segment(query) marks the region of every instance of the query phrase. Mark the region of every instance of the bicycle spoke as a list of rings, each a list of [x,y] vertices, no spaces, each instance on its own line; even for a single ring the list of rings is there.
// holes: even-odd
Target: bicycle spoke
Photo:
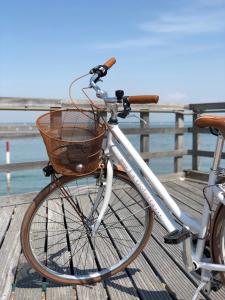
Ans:
[[[61,214],[55,210],[51,209],[48,209],[55,213],[63,217],[65,216],[62,214]],[[72,223],[76,222],[76,221],[70,218],[69,218],[71,222]],[[80,219],[78,219],[78,217],[74,215],[73,216],[80,221]],[[71,211],[70,213],[72,214]],[[45,206],[44,205],[44,207],[45,207]]]
[[[110,242],[106,240],[100,236],[103,241],[107,246],[111,254],[117,259],[118,259],[118,255],[117,257],[113,251],[112,252],[112,247],[113,247],[112,243],[108,243]]]

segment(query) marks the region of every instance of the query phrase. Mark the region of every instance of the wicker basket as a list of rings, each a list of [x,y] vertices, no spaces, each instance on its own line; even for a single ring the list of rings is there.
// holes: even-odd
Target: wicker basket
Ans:
[[[100,121],[98,114],[89,111],[69,109],[67,110],[62,110],[52,111],[43,115],[37,119],[36,124],[43,138],[48,153],[49,159],[53,166],[56,172],[65,175],[74,175],[79,176],[93,172],[98,168],[102,143],[106,129],[105,124]]]

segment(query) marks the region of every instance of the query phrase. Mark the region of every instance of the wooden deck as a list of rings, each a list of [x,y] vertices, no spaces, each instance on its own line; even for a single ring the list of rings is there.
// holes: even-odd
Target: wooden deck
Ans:
[[[197,280],[185,271],[181,257],[181,253],[178,246],[163,244],[163,236],[167,233],[159,221],[155,220],[152,236],[144,251],[126,270],[103,282],[95,285],[81,286],[61,286],[52,282],[46,282],[43,278],[30,267],[23,255],[20,244],[20,226],[27,207],[34,197],[35,193],[31,193],[23,195],[7,196],[0,198],[0,295],[0,299],[21,300],[31,299],[40,300],[48,300],[52,299],[56,300],[95,299],[147,299],[191,299],[198,285]],[[177,201],[181,207],[196,216],[200,215],[203,200],[202,191],[203,183],[188,179],[182,180],[171,177],[165,184],[171,194]],[[209,298],[202,294],[199,299],[225,299],[225,290],[224,288],[216,293],[212,292]]]

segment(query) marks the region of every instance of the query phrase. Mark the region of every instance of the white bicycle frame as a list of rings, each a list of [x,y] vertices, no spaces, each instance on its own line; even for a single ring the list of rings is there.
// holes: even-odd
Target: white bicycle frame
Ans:
[[[183,242],[183,256],[186,267],[188,271],[200,268],[211,271],[225,271],[225,265],[210,263],[202,261],[205,244],[205,240],[204,238],[207,231],[210,212],[207,201],[205,201],[201,220],[195,219],[187,213],[181,210],[162,184],[152,171],[147,165],[120,129],[118,125],[109,125],[109,131],[105,153],[108,157],[106,186],[106,190],[102,208],[93,229],[93,233],[97,230],[100,223],[109,204],[112,187],[113,169],[113,165],[118,163],[122,166],[125,173],[126,173],[165,227],[169,233],[179,228],[179,224],[175,221],[175,217],[179,219],[183,224],[183,226],[189,229],[192,233],[197,233],[199,238],[196,246],[193,245],[190,238],[189,238]],[[217,176],[215,171],[218,169],[224,142],[224,139],[220,136],[218,136],[217,145],[212,168],[209,177],[207,192],[207,198],[210,204],[212,203],[215,198],[219,199],[221,202],[225,200],[220,189],[215,186]],[[131,159],[127,159],[127,155],[125,155],[124,150],[130,155]],[[154,190],[159,197],[153,195],[152,190]],[[160,196],[164,203],[159,199]]]
[[[223,148],[224,140],[222,136],[218,134],[217,144],[211,171],[210,171],[206,195],[208,202],[205,200],[202,216],[201,220],[196,220],[186,212],[182,211],[153,172],[147,165],[133,146],[122,132],[117,124],[108,123],[109,129],[107,144],[104,155],[108,156],[106,187],[105,194],[102,207],[97,220],[92,229],[93,234],[95,234],[106,211],[109,203],[112,190],[113,164],[119,163],[125,172],[162,223],[169,232],[179,229],[179,224],[175,221],[175,217],[179,219],[186,228],[198,235],[197,245],[193,245],[192,241],[190,237],[182,242],[183,254],[183,260],[188,271],[196,270],[200,268],[204,271],[221,271],[225,272],[225,265],[210,263],[203,260],[203,253],[205,245],[205,237],[207,233],[210,214],[210,207],[214,201],[219,201],[225,205],[224,191],[219,186],[215,185],[217,177],[221,155]],[[96,91],[96,96],[104,100],[106,104],[111,104],[111,115],[112,119],[117,120],[117,98],[111,97],[96,84],[96,80],[99,74],[94,74],[90,80],[90,87]],[[203,272],[202,276],[208,277],[208,281],[210,281],[210,275]],[[153,196],[152,189],[160,196]],[[127,159],[127,153],[129,154],[131,159]],[[96,199],[98,204],[99,199]],[[207,280],[203,278],[202,281]]]

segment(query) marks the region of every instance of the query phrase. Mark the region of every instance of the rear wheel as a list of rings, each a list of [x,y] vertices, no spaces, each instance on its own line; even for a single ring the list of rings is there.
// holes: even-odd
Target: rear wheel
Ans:
[[[225,207],[224,205],[220,205],[217,210],[215,214],[215,217],[214,224],[211,237],[211,247],[212,255],[214,263],[223,264],[225,264]],[[225,285],[225,272],[219,272],[220,278],[224,285]]]
[[[36,197],[26,213],[23,222],[21,232],[21,242],[24,253],[29,263],[44,276],[61,283],[84,284],[96,282],[115,274],[125,268],[141,251],[147,242],[151,234],[153,221],[153,213],[144,199],[124,173],[114,171],[113,184],[109,207],[96,233],[93,235],[91,229],[97,218],[104,198],[105,188],[101,181],[102,173],[98,172],[80,178],[63,177],[56,179],[41,191]],[[99,199],[98,204],[96,209],[96,199]],[[95,209],[92,208],[95,202]]]

